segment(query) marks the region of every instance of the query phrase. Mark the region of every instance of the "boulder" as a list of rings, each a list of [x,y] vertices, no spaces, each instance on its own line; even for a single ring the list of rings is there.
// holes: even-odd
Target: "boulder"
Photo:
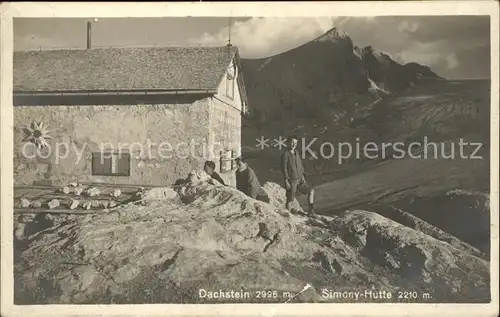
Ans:
[[[20,201],[20,204],[21,208],[29,208],[31,204],[31,203],[28,199],[24,198],[23,197]]]
[[[84,193],[84,188],[80,187],[76,187],[74,190],[74,194],[78,196],[82,195],[83,191]]]
[[[79,201],[77,200],[71,200],[69,207],[69,209],[73,210],[77,208],[78,208],[79,204]]]
[[[178,194],[174,189],[167,187],[163,188],[154,188],[144,191],[136,193],[136,194],[139,199],[146,200],[172,200],[178,198]]]
[[[71,189],[67,186],[64,187],[60,190],[65,194],[69,194],[71,191]]]
[[[107,200],[103,200],[102,202],[101,200],[101,206],[104,210],[105,209],[109,208],[110,203],[111,202]]]
[[[85,201],[82,206],[84,209],[89,210],[92,208],[92,201]]]
[[[34,208],[38,208],[36,209],[42,208],[42,204],[43,205],[41,201],[40,200],[36,200],[32,202],[31,207]]]
[[[24,223],[17,223],[14,228],[14,236],[15,240],[21,241],[25,239],[25,230],[26,224]]]
[[[102,201],[100,200],[93,200],[92,202],[91,200],[91,205],[93,209],[98,209],[103,207]]]
[[[286,190],[278,184],[270,182],[266,182],[262,187],[267,194],[270,198],[272,204],[278,208],[286,208]],[[304,212],[296,198],[292,203],[292,210],[296,213],[302,213]]]
[[[86,190],[86,195],[90,197],[92,197],[99,196],[100,194],[100,190],[96,187],[91,187]]]
[[[53,200],[49,201],[48,206],[49,209],[54,209],[60,206],[60,201],[57,199],[51,199]]]
[[[190,172],[186,179],[189,184],[196,186],[194,185],[198,185],[209,182],[211,178],[206,172],[194,170]]]

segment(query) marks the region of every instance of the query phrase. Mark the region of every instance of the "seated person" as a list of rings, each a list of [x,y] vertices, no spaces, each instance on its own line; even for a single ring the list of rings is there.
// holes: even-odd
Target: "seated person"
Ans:
[[[268,203],[271,201],[267,194],[262,188],[256,175],[252,168],[247,164],[249,163],[244,162],[242,156],[236,159],[237,170],[236,171],[236,188],[240,191],[244,193],[248,196],[261,201]]]
[[[212,161],[206,161],[204,165],[204,171],[213,179],[214,179],[223,185],[226,185],[222,178],[220,176],[216,171],[215,173],[216,166],[214,162]]]

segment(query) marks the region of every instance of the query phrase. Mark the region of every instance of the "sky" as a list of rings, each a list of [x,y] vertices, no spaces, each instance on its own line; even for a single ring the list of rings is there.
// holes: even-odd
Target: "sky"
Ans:
[[[445,78],[456,79],[490,78],[490,22],[488,16],[389,16],[385,17],[344,17],[290,18],[253,17],[249,18],[196,17],[176,18],[99,18],[92,25],[92,47],[161,46],[211,46],[227,44],[230,32],[232,44],[237,45],[243,58],[259,58],[272,56],[302,45],[326,32],[333,27],[337,27],[348,34],[356,45],[363,47],[369,45],[378,51],[386,53],[399,63],[415,62],[429,66],[434,71]],[[67,48],[84,48],[86,44],[86,22],[94,19],[70,18],[16,18],[14,22],[14,50],[21,50]]]

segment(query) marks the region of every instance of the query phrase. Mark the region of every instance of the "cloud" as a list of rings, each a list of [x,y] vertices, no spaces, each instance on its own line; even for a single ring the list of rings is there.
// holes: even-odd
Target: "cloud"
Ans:
[[[402,21],[397,27],[398,31],[403,32],[407,32],[412,33],[416,32],[419,28],[420,27],[420,23],[415,21],[410,21],[404,20],[406,21]]]
[[[491,69],[490,57],[490,53],[491,45],[482,45],[484,46],[475,47],[468,49],[459,51],[456,53],[456,57],[459,63],[459,66],[449,70],[448,71],[450,78],[486,78],[490,77]]]
[[[447,39],[455,39],[461,42],[466,42],[474,43],[478,40],[482,40],[489,37],[490,21],[489,16],[417,16],[411,17],[404,17],[408,24],[417,23],[419,24],[418,32],[414,32],[412,36],[414,40],[423,42],[436,41]]]
[[[238,46],[243,57],[251,58],[268,56],[277,54],[303,44],[310,40],[323,34],[336,25],[341,25],[347,18],[334,18],[330,17],[308,18],[264,18],[254,17],[244,21],[235,21],[231,27],[231,40],[233,44]],[[225,45],[228,41],[229,28],[225,27],[214,34],[205,33],[199,37],[190,39],[189,42],[202,45]]]
[[[445,59],[447,63],[447,67],[450,69],[452,69],[456,68],[459,64],[459,62],[455,53],[453,53],[446,56]]]
[[[431,66],[440,63],[446,55],[443,55],[441,48],[443,43],[437,42],[433,42],[425,43],[419,42],[415,42],[410,44],[404,49],[398,52],[393,56],[402,63],[414,62],[422,64]]]
[[[385,16],[372,19],[369,25],[365,20],[351,19],[344,24],[343,28],[351,37],[356,45],[363,46],[370,45],[377,50],[384,52],[400,63],[415,62],[428,66],[437,73],[447,78],[488,78],[490,73],[490,62],[489,58],[490,42],[490,22],[488,16],[417,16],[395,17]]]

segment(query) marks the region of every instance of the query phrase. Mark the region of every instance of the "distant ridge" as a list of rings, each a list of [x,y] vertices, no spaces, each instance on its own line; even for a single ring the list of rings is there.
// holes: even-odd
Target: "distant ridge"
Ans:
[[[392,59],[389,55],[375,50],[372,46],[361,47],[355,46],[348,34],[337,27],[333,27],[322,35],[300,46],[271,57],[256,59],[243,59],[242,62],[250,106],[259,120],[287,117],[322,117],[332,109],[351,107],[356,104],[366,104],[390,94],[404,90],[429,80],[443,80],[427,66],[412,62],[402,65]]]

